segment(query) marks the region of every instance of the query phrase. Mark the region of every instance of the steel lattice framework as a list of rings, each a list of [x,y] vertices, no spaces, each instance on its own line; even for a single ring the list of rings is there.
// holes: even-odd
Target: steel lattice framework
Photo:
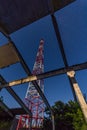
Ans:
[[[31,83],[33,82],[30,82],[26,93],[25,100],[27,106],[32,113],[32,128],[37,129],[37,128],[41,128],[43,126],[44,112],[44,103],[38,92],[35,88],[35,86]],[[44,59],[43,51],[44,40],[41,40],[40,43],[36,58],[35,64],[34,65],[32,74],[34,75],[43,73],[44,71],[44,63],[43,65]],[[21,115],[18,123],[17,130],[19,130],[21,128],[29,128],[31,117],[28,115]],[[38,84],[42,91],[43,93],[44,91],[44,83],[43,79],[41,80],[37,80],[37,84]]]
[[[21,116],[19,121],[20,127],[25,125],[25,127],[28,127],[28,122],[31,122],[31,119],[32,115],[31,110],[33,113],[33,122],[35,125],[32,124],[35,127],[38,123],[39,128],[42,124],[41,125],[43,117],[39,116],[38,116],[41,111],[40,111],[41,109],[43,114],[44,107],[42,108],[44,105],[41,99],[42,98],[44,102],[49,109],[51,113],[52,123],[52,129],[55,130],[54,119],[54,114],[48,101],[45,96],[41,90],[42,88],[38,87],[40,86],[40,81],[35,81],[37,80],[41,80],[41,79],[57,75],[66,73],[67,76],[69,80],[74,97],[74,99],[78,101],[82,110],[86,123],[87,121],[87,105],[82,94],[76,79],[75,76],[75,71],[81,70],[83,69],[87,69],[87,62],[70,66],[69,66],[68,62],[63,43],[59,28],[58,20],[56,19],[55,12],[56,11],[75,1],[76,0],[63,0],[65,1],[57,0],[59,1],[51,0],[38,0],[33,2],[32,0],[26,0],[28,1],[20,0],[14,0],[14,2],[10,0],[6,1],[7,0],[1,0],[0,7],[0,32],[7,38],[9,43],[2,47],[0,47],[0,69],[2,69],[15,63],[19,62],[22,66],[28,77],[13,81],[8,83],[0,74],[0,90],[4,88],[9,92],[20,105],[23,109],[23,113],[21,114],[25,113],[26,115]],[[9,34],[10,34],[16,31],[24,26],[29,24],[45,16],[49,15],[50,14],[53,25],[58,43],[62,56],[64,64],[64,66],[66,67],[55,70],[51,70],[50,72],[46,72],[41,74],[36,73],[37,70],[34,70],[33,75],[32,75],[30,70],[19,51],[18,50],[11,38]],[[26,98],[27,106],[24,104],[20,98],[11,87],[15,85],[18,85],[27,82],[32,82],[30,85],[30,89],[27,90]],[[17,113],[18,112],[11,112],[11,111],[6,105],[1,102],[0,101],[0,106],[6,111],[9,116],[9,117],[13,118]],[[37,111],[36,115],[35,113],[34,115],[34,107],[38,108],[39,112]],[[27,99],[29,95],[30,96],[32,100]],[[37,62],[37,66],[39,66],[39,62]],[[37,98],[35,98],[34,99],[35,93]],[[38,99],[39,103],[36,104],[36,103]],[[28,107],[30,106],[29,103],[33,107]],[[4,55],[4,61],[2,54]],[[32,92],[32,95],[28,93]],[[31,125],[30,126],[30,130],[31,130]],[[9,56],[10,54],[10,58],[9,60]],[[43,85],[43,81],[42,79],[42,83]],[[38,60],[37,60],[35,61],[40,61]],[[40,67],[38,70],[39,71]],[[32,85],[32,90],[31,88]],[[6,114],[5,117],[6,119]],[[36,116],[37,118],[34,117]]]

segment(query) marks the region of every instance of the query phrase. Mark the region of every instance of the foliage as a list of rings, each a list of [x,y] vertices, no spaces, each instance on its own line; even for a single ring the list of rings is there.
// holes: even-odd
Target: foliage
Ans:
[[[82,112],[78,103],[73,101],[69,101],[68,103],[64,103],[60,101],[57,101],[52,108],[54,112],[55,120],[55,129],[58,130],[87,130],[87,124],[85,122]],[[49,118],[46,118],[44,122],[44,126],[45,126],[44,130],[49,130],[48,128],[52,129],[51,122],[51,116],[49,110],[46,110],[46,112],[49,116]],[[47,126],[46,124],[47,122]]]
[[[0,130],[3,130],[1,129],[5,130],[9,130],[11,125],[11,123],[12,121],[8,119],[8,120],[3,119],[5,120],[0,120]],[[3,102],[3,96],[0,97],[0,102]],[[2,113],[3,109],[3,107],[0,107],[0,113]]]
[[[3,96],[0,96],[0,101],[4,102],[3,101]]]
[[[0,130],[3,129],[9,129],[11,125],[11,121],[7,120],[9,121],[0,121]]]

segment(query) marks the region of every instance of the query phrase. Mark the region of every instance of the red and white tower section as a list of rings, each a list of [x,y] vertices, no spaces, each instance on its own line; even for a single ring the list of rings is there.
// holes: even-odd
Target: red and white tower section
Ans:
[[[31,110],[32,114],[32,130],[34,129],[38,130],[36,129],[43,127],[44,112],[45,106],[44,108],[44,103],[38,92],[35,88],[35,87],[32,82],[30,82],[28,87],[27,90],[25,98],[26,105],[28,106],[29,110]],[[44,40],[41,40],[40,43],[39,48],[37,53],[35,62],[32,73],[34,75],[40,74],[44,72],[44,57],[43,53],[44,49],[43,50],[44,44]],[[24,115],[20,116],[20,117],[17,129],[15,130],[19,130],[18,128],[29,128],[29,125],[31,117],[30,117],[27,115]],[[43,78],[42,80],[38,80],[36,81],[39,86],[44,93],[44,83]]]

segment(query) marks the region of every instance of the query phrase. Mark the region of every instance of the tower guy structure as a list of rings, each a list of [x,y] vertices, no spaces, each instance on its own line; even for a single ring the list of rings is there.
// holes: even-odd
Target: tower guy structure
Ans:
[[[15,130],[21,130],[19,129],[24,128],[28,129],[27,128],[29,129],[30,125],[30,120],[32,120],[32,124],[31,123],[32,127],[32,130],[36,130],[41,128],[43,126],[44,112],[44,103],[42,99],[39,94],[35,88],[35,87],[32,82],[30,82],[28,87],[27,90],[25,97],[25,102],[27,106],[32,113],[32,119],[31,118],[29,115],[21,115],[19,119],[17,129]],[[36,56],[36,60],[33,68],[32,74],[35,75],[39,74],[44,72],[44,57],[43,53],[44,49],[43,48],[44,44],[44,40],[41,40],[40,43],[38,51]],[[37,82],[42,91],[44,92],[44,83],[43,79],[41,80],[37,80]]]

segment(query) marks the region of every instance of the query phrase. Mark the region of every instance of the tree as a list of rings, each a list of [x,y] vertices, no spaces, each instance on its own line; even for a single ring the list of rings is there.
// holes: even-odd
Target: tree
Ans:
[[[3,96],[0,96],[0,101],[4,102],[3,101]]]
[[[55,122],[55,129],[58,130],[87,130],[87,124],[85,122],[82,112],[78,103],[73,101],[69,101],[68,103],[64,103],[60,101],[56,101],[58,102],[55,102],[54,106],[52,106],[53,112],[54,110]],[[49,128],[48,126],[51,126],[51,116],[48,109],[47,111],[46,109],[46,113],[50,116],[47,118],[46,118],[44,123],[45,125],[43,126],[45,126],[44,130],[48,130],[49,129],[45,129],[48,127]],[[46,124],[47,121],[47,125]]]
[[[5,120],[7,119],[0,119],[0,130],[9,130],[11,125],[12,120],[10,119]],[[2,106],[0,106],[0,114],[4,111]],[[3,96],[0,97],[0,102],[3,102]]]

